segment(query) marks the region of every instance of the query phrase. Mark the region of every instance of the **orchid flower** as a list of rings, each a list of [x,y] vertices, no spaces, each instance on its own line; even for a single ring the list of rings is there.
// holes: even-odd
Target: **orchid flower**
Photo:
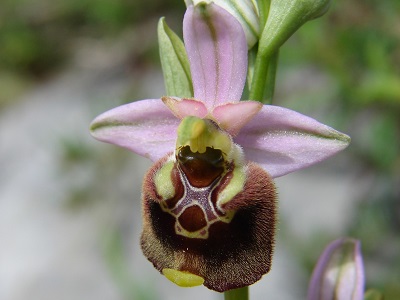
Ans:
[[[347,300],[362,300],[364,297],[364,288],[365,280],[364,269],[360,241],[349,238],[343,238],[334,241],[327,246],[320,258],[313,272],[308,291],[308,300],[326,300],[330,299]]]
[[[247,44],[244,32],[239,22],[225,10],[215,4],[201,3],[195,6],[189,6],[184,16],[183,27],[184,42],[189,60],[194,94],[193,98],[166,97],[138,101],[115,108],[97,117],[91,124],[91,133],[96,139],[126,148],[155,162],[144,178],[142,197],[144,222],[141,243],[143,252],[153,265],[169,279],[181,286],[190,286],[202,284],[213,290],[222,291],[247,286],[257,281],[270,270],[273,250],[276,218],[276,193],[272,179],[321,161],[345,148],[349,142],[349,137],[304,115],[278,106],[264,105],[256,101],[240,101],[246,79],[247,65]]]

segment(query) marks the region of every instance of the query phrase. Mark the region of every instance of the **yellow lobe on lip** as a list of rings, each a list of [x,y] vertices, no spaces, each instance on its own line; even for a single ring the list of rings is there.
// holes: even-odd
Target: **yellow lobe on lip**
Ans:
[[[163,275],[172,282],[181,287],[193,287],[201,285],[204,283],[204,278],[186,271],[181,271],[173,269],[165,268],[162,271]]]
[[[166,200],[174,197],[176,191],[175,190],[174,184],[172,180],[171,179],[172,173],[174,166],[174,162],[172,161],[168,161],[158,170],[154,176],[154,182],[157,193],[161,196],[163,200]]]

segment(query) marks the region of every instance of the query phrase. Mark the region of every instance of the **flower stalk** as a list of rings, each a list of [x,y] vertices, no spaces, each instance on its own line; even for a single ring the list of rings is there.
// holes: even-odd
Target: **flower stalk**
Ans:
[[[275,87],[275,83],[278,65],[279,51],[278,50],[270,56],[263,57],[262,55],[258,55],[256,58],[254,69],[253,79],[250,90],[250,98],[261,102],[265,104],[272,104]]]
[[[237,289],[229,290],[225,292],[224,293],[224,300],[248,300],[249,298],[249,291],[248,286],[245,287]]]
[[[260,18],[261,35],[259,40],[250,89],[250,98],[265,103],[271,104],[274,91],[276,71],[277,71],[278,53],[279,49],[293,33],[297,31],[303,24],[324,14],[327,10],[331,0],[257,0]]]
[[[265,99],[264,103],[267,104],[272,104],[275,88],[275,84],[278,65],[279,55],[279,50],[277,50],[271,57],[268,67],[268,71],[265,86],[264,100]]]
[[[260,28],[264,28],[265,25],[267,20],[271,2],[271,0],[257,0],[257,4],[259,12],[260,20]]]
[[[254,100],[260,101],[265,104],[272,104],[275,87],[275,82],[278,64],[279,50],[278,50],[270,55],[264,55],[260,53],[256,56],[252,80],[251,84],[249,97]]]

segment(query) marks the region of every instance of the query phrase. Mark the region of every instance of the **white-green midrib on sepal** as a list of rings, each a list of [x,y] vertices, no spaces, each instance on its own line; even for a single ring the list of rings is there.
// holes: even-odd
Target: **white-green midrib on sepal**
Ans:
[[[193,90],[188,57],[183,42],[168,26],[163,18],[160,18],[158,25],[158,36],[160,56],[167,96],[175,96],[183,98],[189,98],[193,97]]]

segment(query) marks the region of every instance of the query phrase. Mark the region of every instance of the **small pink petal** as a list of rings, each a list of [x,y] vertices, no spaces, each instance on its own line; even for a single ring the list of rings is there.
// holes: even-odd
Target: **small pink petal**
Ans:
[[[123,105],[108,111],[95,118],[90,127],[92,136],[101,141],[117,145],[128,149],[138,154],[149,158],[154,161],[157,160],[175,149],[177,130],[180,120],[176,118],[168,108],[160,99],[150,99],[138,101]]]
[[[262,103],[255,101],[240,101],[242,102],[230,103],[226,103],[218,106],[214,108],[212,112],[212,116],[221,128],[225,130],[233,136],[236,136],[242,127],[247,123],[260,111],[263,106]]]
[[[203,102],[198,100],[192,99],[184,99],[173,97],[162,97],[162,100],[164,103],[172,112],[177,118],[182,119],[187,116],[195,116],[201,118],[205,118],[208,113],[207,109]]]
[[[207,4],[203,3],[195,6],[189,6],[186,12],[183,23],[183,33],[190,64],[194,90],[194,98],[203,100],[209,109],[226,102],[239,101],[245,84],[247,68],[247,44],[244,32],[239,22],[230,14],[225,10],[213,3]]]
[[[255,162],[259,164],[273,177],[278,177],[294,171],[322,161],[347,147],[350,141],[349,137],[311,118],[291,110],[276,106],[264,105],[260,112],[248,123],[243,127],[239,134],[235,139],[236,143],[240,144],[243,148],[247,159]]]

